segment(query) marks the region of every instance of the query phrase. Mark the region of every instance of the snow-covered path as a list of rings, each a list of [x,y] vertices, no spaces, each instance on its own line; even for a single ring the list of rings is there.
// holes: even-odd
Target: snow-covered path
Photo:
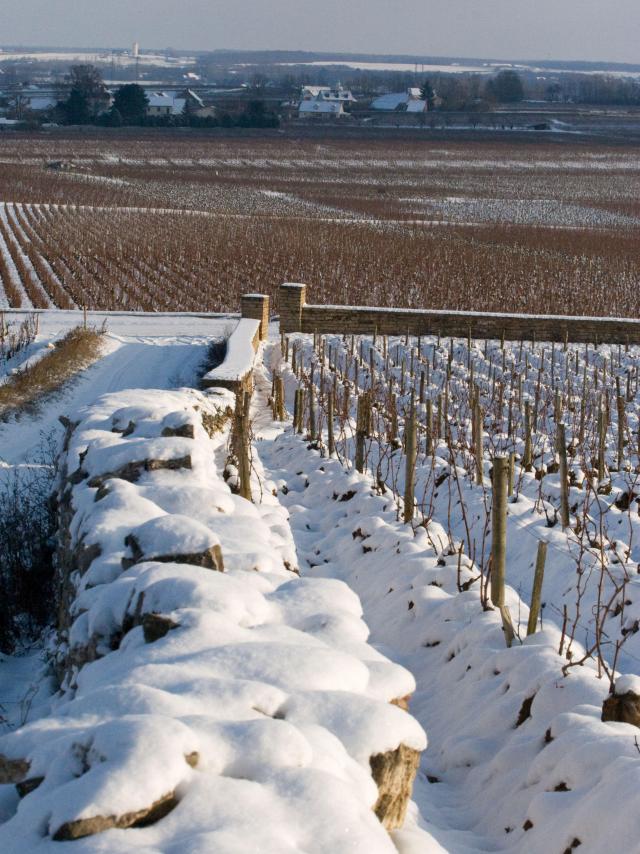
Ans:
[[[258,475],[270,481],[287,484],[287,495],[279,493],[279,500],[290,512],[290,524],[302,574],[338,578],[350,582],[348,566],[335,557],[340,544],[333,535],[333,508],[320,508],[312,497],[305,501],[305,486],[307,473],[301,474],[299,457],[283,456],[275,441],[283,432],[283,425],[273,422],[269,400],[271,389],[269,371],[258,369],[255,376],[256,384],[252,407],[252,425],[256,441],[254,449],[258,456],[255,467]],[[412,854],[446,851],[452,854],[474,854],[504,849],[496,839],[482,836],[468,828],[480,818],[469,800],[469,791],[438,779],[438,785],[431,781],[437,778],[429,767],[430,755],[426,753],[414,787],[414,808],[409,814],[405,830],[394,836],[400,851]],[[361,589],[356,589],[362,601],[365,621],[371,630],[370,642],[391,659],[406,666],[416,675],[417,689],[410,709],[427,731],[431,747],[438,750],[437,741],[432,744],[430,734],[432,709],[428,708],[429,686],[420,682],[420,650],[411,649],[412,644],[396,644],[389,638],[395,634],[395,627],[381,626],[376,608],[379,598],[374,591],[368,600]],[[278,363],[278,345],[266,345],[265,364]],[[438,564],[434,551],[433,568]]]
[[[226,318],[205,320],[172,318],[141,318],[127,327],[128,317],[116,318],[108,322],[108,329],[114,327],[123,333],[107,332],[104,338],[103,356],[56,397],[46,403],[37,417],[30,417],[0,425],[0,465],[21,463],[33,457],[42,435],[61,430],[58,417],[93,401],[102,394],[130,388],[157,389],[168,389],[196,384],[197,371],[205,360],[209,343],[237,321]],[[78,323],[79,312],[72,323],[66,319],[75,315],[68,311],[54,332],[49,315],[44,315],[41,326],[40,346]],[[172,326],[176,329],[174,334],[168,333]],[[193,334],[188,333],[189,326],[193,327]]]
[[[428,743],[413,791],[414,803],[403,829],[392,835],[400,854],[507,852],[513,854],[581,851],[600,854],[616,836],[619,850],[638,851],[638,833],[633,830],[621,770],[640,781],[636,730],[626,724],[603,723],[600,715],[609,687],[590,662],[563,675],[559,629],[552,624],[506,648],[499,612],[482,606],[478,586],[478,570],[468,558],[451,551],[443,519],[414,529],[399,522],[391,494],[377,489],[370,478],[349,469],[272,420],[267,402],[271,383],[269,371],[279,367],[279,346],[267,345],[254,396],[255,472],[267,482],[263,493],[276,495],[288,512],[301,575],[345,581],[359,597],[370,633],[369,644],[413,673],[417,687],[410,700],[410,712],[426,730]],[[513,588],[505,589],[509,610],[525,621],[529,611]]]

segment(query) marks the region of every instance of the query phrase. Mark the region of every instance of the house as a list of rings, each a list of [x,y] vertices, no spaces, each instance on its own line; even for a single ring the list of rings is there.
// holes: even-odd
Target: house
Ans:
[[[348,115],[345,109],[345,105],[354,103],[356,100],[351,91],[343,89],[339,84],[335,88],[324,86],[304,86],[302,90],[302,98],[298,107],[298,117],[306,117],[317,116],[327,118],[333,118]]]
[[[324,101],[329,102],[356,103],[356,99],[350,90],[345,90],[338,83],[337,87],[333,88],[326,86],[304,86],[302,90],[302,100]]]
[[[154,92],[146,91],[148,100],[147,113],[148,117],[163,117],[178,116],[183,113],[187,99],[179,97],[174,92]]]
[[[415,87],[411,87],[404,92],[385,94],[375,99],[371,104],[371,109],[383,111],[418,112],[427,112],[427,104],[421,97],[421,90]]]
[[[314,117],[325,118],[339,118],[347,115],[344,109],[344,103],[337,101],[325,101],[320,99],[316,100],[301,100],[298,110],[299,117],[304,118]]]
[[[25,105],[27,110],[34,112],[45,112],[54,109],[57,104],[57,99],[49,96],[39,96],[35,97],[30,97]]]

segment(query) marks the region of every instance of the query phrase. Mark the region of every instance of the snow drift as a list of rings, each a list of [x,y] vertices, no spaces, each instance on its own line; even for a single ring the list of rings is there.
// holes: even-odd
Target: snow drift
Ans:
[[[391,828],[401,824],[420,750],[427,744],[422,728],[402,707],[416,686],[411,674],[369,646],[359,599],[341,580],[301,579],[286,512],[272,496],[256,506],[231,494],[222,477],[227,438],[225,422],[232,399],[226,392],[203,394],[185,388],[174,392],[130,391],[104,396],[69,423],[60,469],[60,640],[56,654],[62,689],[51,714],[0,738],[0,849],[5,852],[60,850],[59,841],[72,840],[76,852],[244,852],[394,851],[394,846],[380,818]]]

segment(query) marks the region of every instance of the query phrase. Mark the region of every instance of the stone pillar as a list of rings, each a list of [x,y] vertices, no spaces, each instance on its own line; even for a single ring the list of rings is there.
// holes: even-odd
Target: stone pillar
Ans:
[[[290,333],[302,331],[302,315],[303,307],[306,302],[306,285],[294,283],[283,283],[279,289],[280,327],[280,333]]]
[[[260,340],[266,340],[268,336],[269,314],[269,296],[260,294],[246,294],[241,297],[241,317],[260,320]]]

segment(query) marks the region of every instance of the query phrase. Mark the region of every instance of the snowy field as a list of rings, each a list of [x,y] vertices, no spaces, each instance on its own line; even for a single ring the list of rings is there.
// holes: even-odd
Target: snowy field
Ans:
[[[47,402],[38,418],[0,423],[0,467],[28,462],[42,435],[63,432],[58,420],[59,415],[89,403],[101,394],[130,388],[169,389],[195,383],[199,371],[205,362],[209,345],[218,337],[228,337],[237,324],[238,318],[231,315],[143,315],[88,312],[87,323],[101,329],[105,324],[106,332],[102,358],[58,396]],[[43,311],[38,313],[39,331],[36,340],[8,361],[0,361],[0,379],[46,353],[49,345],[71,329],[83,323],[83,312],[74,311]],[[17,323],[32,313],[7,312],[4,319],[10,323]]]
[[[235,311],[246,288],[274,295],[279,282],[287,280],[313,282],[321,302],[482,310],[540,311],[539,302],[553,314],[638,315],[640,158],[634,147],[560,141],[455,143],[427,134],[424,139],[229,140],[191,135],[189,141],[160,133],[151,138],[91,139],[53,135],[24,139],[0,138],[0,306],[152,311]]]
[[[0,427],[8,464],[22,463],[35,436],[61,413],[83,419],[68,447],[66,471],[85,470],[84,479],[74,477],[75,543],[100,554],[74,583],[77,600],[68,646],[58,649],[59,666],[67,667],[63,693],[48,700],[40,650],[0,663],[0,697],[6,719],[0,751],[16,759],[28,752],[34,774],[46,780],[19,802],[12,786],[0,786],[2,851],[59,850],[50,837],[98,814],[119,815],[176,791],[169,816],[144,829],[110,829],[72,844],[77,851],[248,851],[345,851],[342,827],[350,826],[350,851],[470,854],[485,851],[519,852],[633,850],[640,831],[633,803],[640,773],[635,727],[599,720],[612,678],[620,693],[640,686],[637,597],[638,349],[509,344],[423,339],[358,338],[291,336],[285,362],[275,324],[260,357],[252,406],[252,505],[230,493],[224,479],[227,435],[205,436],[195,412],[233,399],[187,391],[209,340],[227,332],[233,318],[108,316],[110,351],[40,417]],[[370,811],[376,796],[367,757],[403,742],[422,750],[421,727],[428,736],[404,827],[387,836]],[[513,451],[515,466],[507,534],[507,601],[517,633],[507,649],[499,613],[487,606],[492,458]],[[103,474],[138,458],[141,450],[164,459],[192,457],[189,472],[154,470],[135,483],[117,480],[96,502],[92,496]],[[405,464],[402,439],[413,389],[420,425],[413,525],[402,524]],[[570,529],[562,530],[556,452],[557,392],[560,397],[570,453]],[[549,544],[542,599],[542,618],[531,637],[526,632],[535,547],[543,539]],[[363,474],[354,470],[356,397],[373,386],[377,399],[366,438]],[[291,429],[296,388],[314,389],[317,441],[309,442],[309,409],[300,435]],[[144,643],[141,592],[151,608],[176,624],[164,638]],[[218,547],[226,560],[224,574],[180,564],[177,555]],[[474,386],[482,408],[482,473],[478,481],[468,396]],[[327,393],[337,378],[334,456],[327,455]],[[609,410],[601,478],[597,477],[596,409]],[[274,375],[283,377],[287,418],[274,422],[270,399]],[[538,414],[532,434],[531,471],[525,470],[524,401]],[[42,314],[42,335],[54,337],[79,315]],[[91,746],[78,780],[68,753],[73,741]],[[624,402],[623,459],[617,439],[616,377]],[[410,694],[410,716],[386,703]],[[248,823],[246,805],[261,819]],[[156,562],[169,553],[178,563]]]

